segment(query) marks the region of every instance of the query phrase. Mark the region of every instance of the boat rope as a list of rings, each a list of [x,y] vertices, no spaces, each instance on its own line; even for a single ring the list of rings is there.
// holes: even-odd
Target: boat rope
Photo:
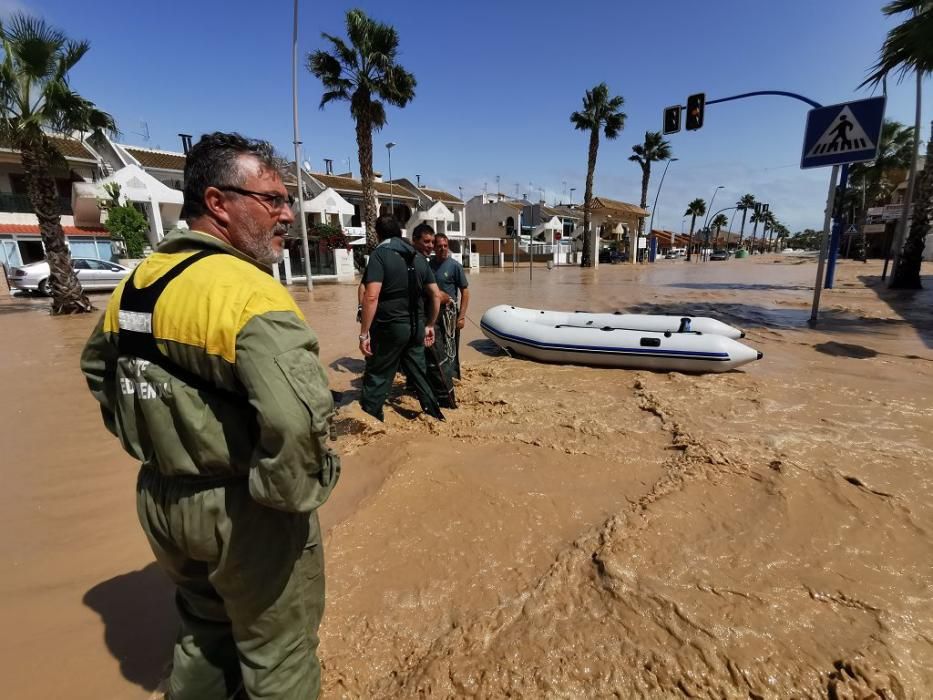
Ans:
[[[482,332],[482,327],[473,320],[469,315],[465,315],[465,318],[473,324],[476,328]],[[506,348],[497,344],[495,345],[505,352],[505,354],[511,358],[513,357],[512,353]]]

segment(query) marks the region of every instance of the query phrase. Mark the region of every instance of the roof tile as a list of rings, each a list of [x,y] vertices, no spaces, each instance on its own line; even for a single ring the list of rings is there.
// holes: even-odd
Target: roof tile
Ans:
[[[159,151],[130,146],[120,145],[123,149],[139,162],[142,167],[155,169],[172,170],[183,172],[185,166],[186,158],[184,154],[180,153],[164,151]]]

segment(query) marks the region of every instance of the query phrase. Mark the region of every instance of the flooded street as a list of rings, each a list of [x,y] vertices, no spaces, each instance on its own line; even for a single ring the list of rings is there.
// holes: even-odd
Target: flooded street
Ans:
[[[321,633],[325,697],[860,697],[925,698],[933,684],[933,607],[929,561],[933,558],[933,266],[926,264],[924,292],[891,292],[879,281],[880,263],[840,262],[835,289],[824,293],[821,324],[807,327],[816,265],[812,258],[760,256],[724,262],[553,268],[486,270],[471,276],[472,305],[461,342],[464,376],[446,423],[415,417],[416,401],[397,390],[380,425],[361,413],[355,403],[363,364],[357,345],[355,285],[325,285],[292,291],[317,334],[334,389],[345,392],[338,420],[344,476],[321,515],[327,534],[327,609]],[[46,300],[1,296],[0,448],[6,487],[0,494],[0,616],[12,631],[1,643],[7,695],[14,698],[147,698],[163,673],[176,629],[172,593],[136,522],[134,488],[137,468],[105,429],[78,368],[79,353],[98,316],[50,318]],[[718,376],[538,364],[502,355],[477,327],[484,309],[500,303],[547,309],[710,315],[742,328],[765,359]]]

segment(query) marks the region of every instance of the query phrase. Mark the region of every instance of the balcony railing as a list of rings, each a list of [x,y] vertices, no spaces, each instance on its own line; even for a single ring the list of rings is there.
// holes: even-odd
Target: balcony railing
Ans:
[[[0,212],[15,213],[34,213],[34,208],[28,196],[23,194],[5,193],[0,193]],[[59,214],[65,215],[69,215],[73,214],[72,206],[70,197],[58,197],[59,210]]]

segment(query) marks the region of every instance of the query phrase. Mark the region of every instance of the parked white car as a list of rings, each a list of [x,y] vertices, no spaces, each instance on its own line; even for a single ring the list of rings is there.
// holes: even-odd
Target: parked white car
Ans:
[[[113,262],[89,258],[72,258],[72,264],[84,290],[111,290],[116,288],[120,281],[130,274],[130,269]],[[13,268],[9,277],[10,285],[16,289],[29,292],[39,292],[47,295],[47,286],[49,275],[49,265],[46,261],[42,261]]]

